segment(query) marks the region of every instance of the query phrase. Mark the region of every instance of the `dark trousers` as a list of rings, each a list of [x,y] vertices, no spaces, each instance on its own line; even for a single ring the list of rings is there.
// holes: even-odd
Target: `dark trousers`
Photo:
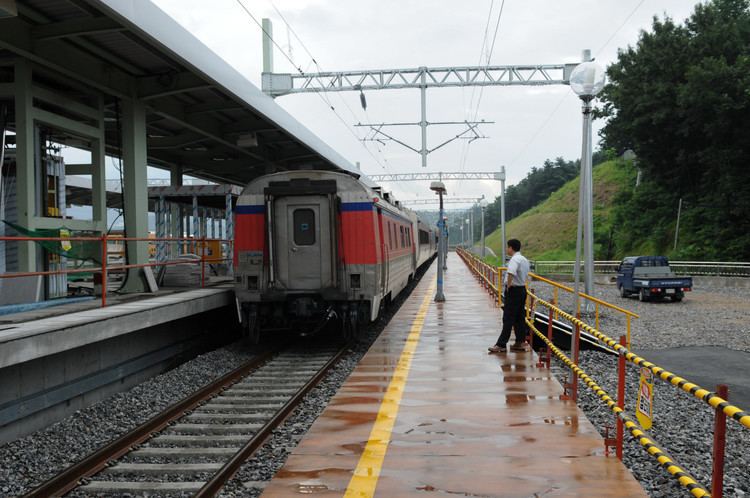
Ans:
[[[527,296],[526,288],[523,286],[512,286],[506,292],[502,320],[502,331],[496,343],[499,346],[505,346],[510,338],[512,327],[515,331],[515,342],[520,343],[524,341],[526,336],[525,309],[525,304]]]

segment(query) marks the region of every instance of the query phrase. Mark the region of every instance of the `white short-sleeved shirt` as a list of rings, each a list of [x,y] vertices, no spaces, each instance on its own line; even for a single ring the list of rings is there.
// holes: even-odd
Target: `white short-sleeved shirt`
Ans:
[[[508,281],[508,275],[512,276],[511,286],[524,286],[526,283],[530,269],[529,261],[519,252],[516,252],[511,258],[508,263],[505,279],[506,286]]]

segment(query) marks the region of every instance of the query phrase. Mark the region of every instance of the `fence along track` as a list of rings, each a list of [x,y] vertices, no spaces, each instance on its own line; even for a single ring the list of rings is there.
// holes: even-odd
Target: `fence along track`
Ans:
[[[617,402],[577,365],[536,328],[533,320],[534,308],[537,303],[541,304],[607,345],[627,360],[639,366],[647,368],[660,378],[678,387],[734,419],[746,427],[750,427],[750,415],[719,396],[660,367],[631,352],[623,345],[554,305],[529,292],[531,308],[527,305],[527,312],[526,322],[533,334],[541,339],[553,353],[575,373],[607,406],[619,419],[637,442],[671,475],[694,496],[699,498],[710,497],[711,493],[661,449],[652,439],[648,438],[642,427],[625,413],[623,409],[617,406]],[[469,268],[484,280],[485,285],[491,284],[474,262],[462,257]],[[496,291],[496,287],[490,285],[490,289]],[[490,267],[482,262],[482,266]]]
[[[624,357],[629,361],[641,367],[649,369],[659,378],[677,387],[714,408],[722,410],[725,414],[745,427],[750,429],[750,414],[710,391],[675,374],[660,367],[633,353],[626,347],[603,333],[548,302],[530,293],[536,302],[556,311],[559,315],[575,325],[579,325],[580,329],[592,335]]]
[[[234,473],[301,401],[306,393],[316,385],[347,350],[346,346],[337,351],[325,350],[316,353],[284,351],[263,354],[213,382],[69,468],[25,496],[30,497],[60,496],[74,489],[76,496],[131,493],[181,494],[198,492],[200,496],[214,496]]]
[[[626,414],[622,408],[618,407],[616,401],[577,365],[563,353],[543,334],[535,326],[532,320],[525,321],[535,335],[539,337],[555,355],[573,371],[607,406],[623,423],[633,437],[659,464],[663,468],[678,480],[678,482],[697,498],[706,498],[712,495],[691,475],[687,472],[662,450],[652,439],[648,438],[641,426]]]

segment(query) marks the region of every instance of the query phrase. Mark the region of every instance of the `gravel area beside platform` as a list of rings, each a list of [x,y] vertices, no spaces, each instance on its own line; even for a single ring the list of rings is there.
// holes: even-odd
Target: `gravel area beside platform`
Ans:
[[[287,458],[302,437],[306,433],[353,370],[414,288],[419,282],[418,278],[410,285],[379,319],[368,327],[362,340],[352,347],[347,355],[332,369],[318,386],[307,394],[301,404],[280,427],[273,431],[273,435],[257,454],[243,465],[235,476],[222,491],[219,496],[224,497],[244,497],[255,498],[262,494],[264,486],[286,462]]]
[[[709,406],[669,384],[657,380],[654,387],[654,425],[648,433],[660,447],[710,491],[712,460],[711,451],[714,418],[713,411]],[[687,497],[691,495],[645,451],[641,445],[630,437],[625,431],[624,462],[648,493],[655,498]],[[727,420],[727,445],[724,488],[724,497],[744,497],[750,494],[750,431],[732,420]],[[616,357],[596,352],[583,351],[580,360],[581,367],[612,397],[616,396],[617,380]],[[615,426],[615,418],[610,409],[589,389],[579,382],[579,406],[604,437],[604,425]],[[638,367],[629,363],[626,392],[626,411],[632,416],[635,412],[635,405],[638,386]],[[559,378],[567,375],[568,371],[561,363],[557,363],[556,374]]]
[[[750,321],[747,316],[750,311],[750,289],[727,288],[699,289],[687,294],[682,302],[661,301],[657,302],[639,302],[637,297],[621,298],[615,285],[596,285],[594,293],[596,297],[633,312],[641,317],[632,321],[632,345],[635,352],[639,349],[660,349],[684,346],[720,346],[750,353]],[[611,310],[602,310],[600,324],[601,331],[614,338],[625,333],[625,320],[622,314]],[[550,299],[552,294],[549,285],[537,282],[532,285],[543,298]],[[570,311],[574,310],[572,295],[561,291],[560,296],[563,309]],[[588,322],[593,324],[593,315]]]
[[[248,348],[236,343],[201,355],[165,373],[147,381],[125,392],[115,394],[107,399],[77,412],[63,420],[45,429],[0,447],[0,497],[18,496],[28,491],[105,444],[145,421],[160,411],[206,384],[210,380],[227,372],[251,358],[255,354]]]

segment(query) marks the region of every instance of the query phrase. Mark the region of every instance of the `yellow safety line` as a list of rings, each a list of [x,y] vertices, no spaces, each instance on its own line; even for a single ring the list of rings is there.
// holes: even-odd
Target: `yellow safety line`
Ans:
[[[399,409],[402,397],[407,381],[412,359],[417,347],[427,311],[433,298],[436,282],[432,282],[426,293],[412,325],[404,347],[394,371],[393,375],[381,404],[367,443],[345,493],[345,498],[353,498],[372,497],[375,491],[394,425]]]

